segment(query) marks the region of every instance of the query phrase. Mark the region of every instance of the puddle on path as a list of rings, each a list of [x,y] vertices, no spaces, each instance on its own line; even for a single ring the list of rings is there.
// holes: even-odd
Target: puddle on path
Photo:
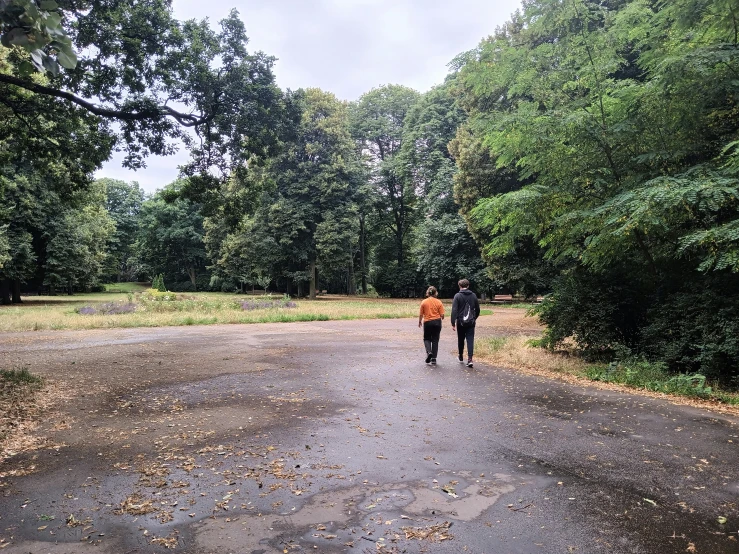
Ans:
[[[194,532],[195,545],[225,552],[246,552],[254,554],[280,553],[299,546],[321,552],[341,552],[380,540],[382,534],[402,534],[401,527],[425,525],[436,520],[471,521],[481,516],[504,495],[514,491],[513,478],[505,474],[494,474],[492,478],[474,477],[468,472],[442,472],[434,479],[404,483],[391,483],[381,486],[359,486],[316,494],[304,505],[290,514],[240,514],[234,517],[203,520]]]

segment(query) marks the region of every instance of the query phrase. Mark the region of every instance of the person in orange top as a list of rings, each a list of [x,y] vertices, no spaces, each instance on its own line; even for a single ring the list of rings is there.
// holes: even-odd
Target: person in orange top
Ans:
[[[427,355],[425,362],[431,365],[436,365],[436,359],[438,351],[438,344],[444,316],[444,305],[437,299],[438,293],[436,287],[430,286],[426,292],[426,297],[422,302],[420,307],[418,328],[423,326],[424,336],[424,343]]]

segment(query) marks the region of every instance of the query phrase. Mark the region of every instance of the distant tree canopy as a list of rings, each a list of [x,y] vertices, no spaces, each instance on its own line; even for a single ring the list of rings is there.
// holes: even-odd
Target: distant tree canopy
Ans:
[[[360,176],[358,159],[349,131],[347,106],[332,94],[316,89],[298,90],[293,99],[299,111],[299,119],[290,137],[283,143],[281,153],[264,161],[251,171],[251,180],[246,183],[233,182],[225,186],[224,196],[245,185],[253,187],[261,193],[257,204],[246,205],[240,217],[229,224],[222,214],[215,214],[207,223],[209,248],[216,263],[217,275],[230,282],[259,284],[265,288],[270,281],[281,281],[288,291],[302,293],[305,287],[311,296],[315,296],[317,263],[325,279],[336,278],[346,283],[349,273],[353,284],[354,257],[358,242],[356,192]]]
[[[197,279],[204,272],[207,262],[203,239],[204,234],[203,219],[199,205],[183,198],[168,202],[164,199],[168,193],[176,192],[184,186],[184,182],[178,181],[167,186],[163,190],[141,204],[135,243],[132,247],[136,255],[137,262],[144,267],[140,270],[148,276],[163,274],[165,283],[174,285],[178,282],[189,281],[189,290],[198,290],[198,285],[203,283]]]
[[[449,296],[459,277],[469,277],[478,292],[546,296],[536,313],[548,327],[542,345],[553,349],[572,342],[583,354],[605,360],[618,352],[665,362],[672,370],[697,371],[727,380],[739,377],[739,11],[733,0],[525,0],[521,10],[472,51],[459,54],[445,83],[422,94],[401,85],[381,85],[349,104],[318,88],[283,92],[275,85],[270,56],[247,53],[244,27],[234,11],[213,31],[206,22],[176,22],[169,2],[0,0],[0,192],[0,295],[5,302],[20,301],[21,288],[36,285],[69,291],[94,288],[103,279],[163,276],[169,289],[237,291],[249,287],[313,296],[320,291],[418,297],[430,283]],[[168,153],[179,138],[192,154],[179,180],[146,199],[137,185],[90,178],[115,147],[126,149],[128,166],[140,168],[146,155]]]

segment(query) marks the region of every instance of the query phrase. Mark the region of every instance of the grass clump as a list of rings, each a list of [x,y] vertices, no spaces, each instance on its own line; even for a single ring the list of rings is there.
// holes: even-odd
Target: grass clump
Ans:
[[[259,299],[248,299],[241,302],[241,309],[247,311],[270,309],[286,309],[297,308],[297,303],[293,301],[288,297],[284,297],[280,299],[273,299],[270,297],[264,297]]]
[[[564,355],[533,346],[533,342],[530,336],[522,335],[504,337],[498,336],[482,337],[475,342],[475,357],[492,364],[504,367],[582,375],[586,367],[586,363],[578,358]]]
[[[477,347],[478,352],[482,351],[484,353],[491,354],[499,351],[505,346],[507,342],[507,338],[503,337],[494,336],[490,337],[486,337],[481,339],[478,344]]]
[[[4,393],[17,387],[28,387],[31,389],[39,389],[43,384],[43,379],[30,373],[28,369],[24,367],[22,368],[7,370],[0,370],[0,392],[1,390],[4,397]]]
[[[151,301],[162,302],[173,302],[178,300],[176,293],[167,291],[162,291],[155,288],[151,288],[140,293],[140,300],[145,301],[153,302]]]
[[[719,401],[739,406],[739,394],[717,390],[708,384],[705,376],[699,373],[682,373],[676,374],[668,372],[666,364],[632,357],[624,360],[615,361],[607,365],[594,365],[587,368],[586,374],[588,378],[603,382],[622,384],[627,386],[651,391],[688,397]]]

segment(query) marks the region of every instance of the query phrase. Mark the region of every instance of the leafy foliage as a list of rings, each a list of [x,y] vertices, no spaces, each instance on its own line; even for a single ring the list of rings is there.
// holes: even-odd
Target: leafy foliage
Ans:
[[[115,223],[115,230],[107,245],[108,255],[104,278],[109,281],[133,281],[142,270],[136,263],[132,250],[139,221],[138,218],[144,198],[144,192],[136,182],[128,183],[118,180],[104,178],[97,181],[105,190],[105,206],[108,213]]]
[[[74,2],[23,0],[3,0],[0,4],[0,31],[9,66],[0,72],[0,97],[14,98],[5,104],[16,118],[22,118],[35,136],[44,137],[50,132],[32,116],[41,112],[56,123],[72,116],[86,120],[88,126],[107,136],[107,158],[113,140],[122,142],[127,152],[125,166],[141,168],[148,154],[167,155],[175,150],[177,138],[185,141],[194,157],[185,174],[201,178],[193,186],[193,194],[210,191],[218,179],[237,171],[250,156],[263,153],[274,146],[284,113],[283,95],[275,84],[271,68],[274,60],[260,52],[249,54],[245,29],[235,9],[220,24],[220,31],[212,30],[207,21],[178,21],[172,15],[171,0],[136,1],[84,0]],[[42,80],[29,74],[34,65],[45,71]],[[195,137],[183,131],[188,128],[195,130]],[[107,121],[116,121],[117,127],[110,126]]]
[[[136,243],[134,247],[137,260],[147,268],[150,274],[160,276],[159,286],[164,289],[164,280],[170,283],[170,288],[175,288],[173,283],[188,280],[192,289],[196,290],[198,285],[197,276],[206,269],[207,261],[203,239],[204,233],[201,206],[183,198],[168,202],[163,198],[170,192],[175,191],[182,186],[182,182],[174,182],[153,197],[142,204]]]
[[[241,216],[232,226],[225,220],[227,205],[218,215],[209,219],[207,243],[212,256],[216,259],[217,270],[241,283],[255,283],[266,289],[271,282],[284,279],[289,290],[294,284],[301,293],[305,284],[309,282],[311,294],[315,295],[315,269],[317,264],[324,279],[339,275],[353,274],[354,255],[357,249],[359,220],[354,199],[359,177],[358,162],[349,131],[347,107],[332,94],[315,88],[296,92],[294,102],[300,109],[299,122],[290,138],[284,143],[281,153],[250,169],[245,181],[231,183],[224,189],[229,192],[251,184],[263,192],[257,206],[245,205]]]
[[[739,267],[737,142],[739,86],[736,76],[739,48],[731,3],[690,0],[652,2],[645,0],[611,2],[532,0],[505,26],[458,61],[460,101],[470,116],[455,140],[460,173],[456,193],[489,262],[507,277],[517,274],[517,264],[544,277],[556,269],[562,276],[551,281],[552,293],[537,312],[549,327],[543,344],[554,348],[570,336],[588,354],[603,355],[624,344],[654,359],[664,359],[671,369],[729,377],[739,363],[739,349],[731,337],[736,332],[731,324]],[[723,298],[729,306],[720,311],[712,298]],[[516,256],[524,246],[527,255]]]
[[[53,75],[58,75],[60,65],[67,69],[74,69],[77,63],[77,57],[72,47],[71,40],[62,26],[62,16],[59,12],[59,6],[55,0],[1,0],[0,5],[0,42],[4,47],[18,46],[30,53],[31,63],[26,62],[19,68],[22,74],[27,75],[35,69],[39,71],[47,71]]]
[[[351,119],[352,134],[357,143],[364,164],[367,177],[366,202],[371,208],[371,226],[375,232],[371,238],[375,246],[374,256],[377,261],[373,271],[375,286],[379,292],[400,296],[413,296],[420,287],[415,264],[409,258],[414,228],[418,219],[416,182],[409,178],[403,148],[405,142],[404,127],[407,115],[419,98],[417,91],[398,85],[388,85],[366,92],[352,108]]]

